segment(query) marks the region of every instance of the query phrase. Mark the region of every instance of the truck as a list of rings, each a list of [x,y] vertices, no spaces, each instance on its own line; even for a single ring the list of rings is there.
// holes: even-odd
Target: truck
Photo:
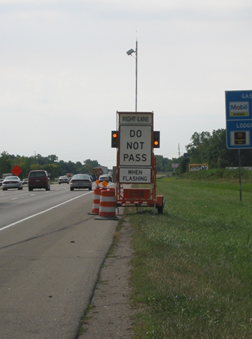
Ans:
[[[13,173],[3,173],[2,178],[3,179],[4,179],[9,176],[13,176]]]

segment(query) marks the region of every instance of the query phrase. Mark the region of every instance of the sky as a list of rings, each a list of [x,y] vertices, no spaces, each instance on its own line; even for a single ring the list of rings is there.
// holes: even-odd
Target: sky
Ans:
[[[160,147],[154,153],[172,159],[184,154],[194,132],[209,131],[226,128],[225,113],[225,90],[252,90],[252,45],[251,41],[252,23],[252,4],[251,0],[107,0],[0,0],[0,113],[1,117],[0,152],[30,157],[39,154],[45,157],[54,153],[61,161],[83,162],[87,159],[96,160],[102,165],[111,168],[116,164],[116,150],[111,148],[111,131],[116,129],[116,111],[135,111],[135,54],[128,56],[126,51],[134,49],[138,40],[137,112],[154,112],[154,130],[160,131]]]

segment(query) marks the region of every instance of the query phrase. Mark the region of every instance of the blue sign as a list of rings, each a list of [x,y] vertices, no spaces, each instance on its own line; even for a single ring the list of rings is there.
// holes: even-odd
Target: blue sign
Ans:
[[[252,148],[252,91],[225,91],[226,105],[226,134],[227,148],[232,149],[245,149]]]

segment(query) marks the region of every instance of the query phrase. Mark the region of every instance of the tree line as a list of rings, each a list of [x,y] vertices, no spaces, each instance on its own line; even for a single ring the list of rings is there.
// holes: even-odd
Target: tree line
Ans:
[[[213,169],[231,167],[238,167],[239,165],[238,150],[231,149],[227,149],[226,144],[226,129],[216,129],[211,133],[206,131],[200,132],[194,132],[190,140],[191,142],[185,146],[186,152],[180,158],[174,158],[170,160],[162,157],[163,156],[156,156],[157,171],[167,172],[172,170],[172,163],[178,163],[179,165],[176,171],[177,174],[189,171],[189,164],[208,164],[208,169]],[[241,149],[241,166],[248,167],[252,166],[252,149]]]
[[[178,163],[180,167],[175,171],[178,173],[185,173],[189,168],[189,164],[200,164],[207,163],[209,169],[231,167],[238,167],[238,150],[231,150],[226,148],[226,129],[219,129],[212,132],[212,133],[204,131],[200,133],[194,132],[191,138],[191,142],[185,146],[186,152],[181,157],[169,159],[165,158],[161,155],[156,155],[156,162],[157,172],[173,172],[172,165],[174,163]],[[48,155],[46,158],[39,154],[29,157],[17,155],[11,155],[5,151],[0,154],[0,176],[4,173],[10,173],[12,168],[16,165],[22,169],[21,178],[27,177],[30,170],[43,169],[47,171],[50,175],[53,178],[70,173],[91,173],[92,168],[100,166],[97,160],[86,159],[82,163],[79,161],[75,163],[71,161],[66,162],[58,159],[57,155]],[[245,149],[241,151],[241,162],[242,166],[252,166],[252,149]]]
[[[5,151],[0,154],[0,176],[1,178],[3,173],[11,173],[12,168],[16,165],[22,169],[20,176],[21,179],[27,177],[30,170],[36,170],[41,169],[45,170],[49,173],[51,178],[56,178],[67,173],[86,173],[91,174],[91,170],[95,167],[99,167],[101,166],[97,160],[93,160],[89,159],[83,161],[82,164],[79,160],[75,163],[71,161],[66,162],[62,160],[59,161],[57,155],[49,155],[45,157],[39,154],[30,157],[17,155],[11,155]],[[177,159],[172,159],[164,158],[163,156],[157,155],[156,158],[157,167],[157,171],[162,172],[167,172],[172,171],[172,163],[180,161]]]
[[[239,163],[238,150],[230,149],[226,149],[226,129],[220,129],[216,130],[213,130],[212,134],[204,131],[200,133],[195,132],[191,138],[191,142],[185,147],[187,152],[181,157],[180,161],[179,172],[182,173],[186,172],[188,170],[189,164],[200,164],[207,163],[209,169],[223,168],[230,167],[238,167]],[[252,149],[242,149],[241,152],[241,166],[245,167],[252,166]]]
[[[55,178],[68,173],[91,173],[92,168],[100,166],[97,160],[86,159],[83,163],[79,161],[75,163],[71,161],[66,162],[62,160],[59,161],[57,155],[49,155],[45,157],[39,154],[30,157],[17,155],[11,155],[5,151],[0,154],[0,178],[3,173],[11,173],[12,168],[16,165],[22,169],[20,176],[21,179],[28,177],[29,170],[37,170],[41,169],[45,170],[49,173],[51,178]]]

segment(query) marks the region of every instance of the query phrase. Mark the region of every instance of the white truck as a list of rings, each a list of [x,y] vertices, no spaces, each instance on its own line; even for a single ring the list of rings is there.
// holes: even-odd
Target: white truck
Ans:
[[[4,179],[8,176],[13,176],[13,173],[5,173],[2,175],[2,179]]]

